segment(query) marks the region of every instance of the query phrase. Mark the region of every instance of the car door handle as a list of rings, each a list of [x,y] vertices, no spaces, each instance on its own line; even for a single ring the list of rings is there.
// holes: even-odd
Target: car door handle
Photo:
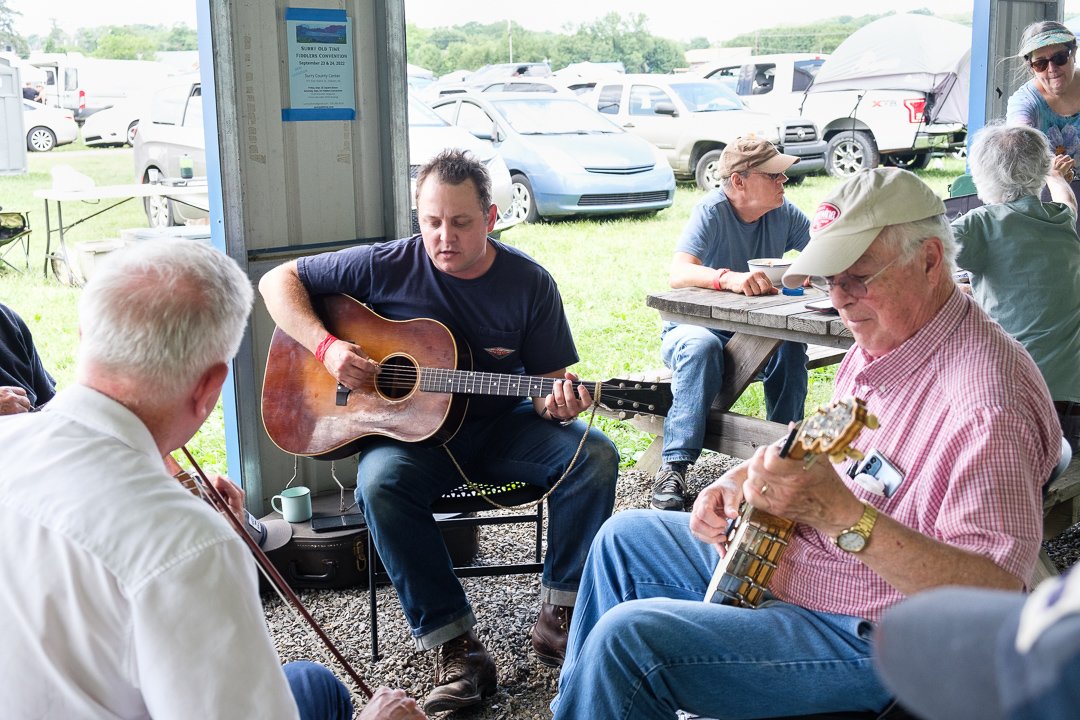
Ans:
[[[625,128],[633,128],[636,126],[632,123],[627,123],[622,126]]]

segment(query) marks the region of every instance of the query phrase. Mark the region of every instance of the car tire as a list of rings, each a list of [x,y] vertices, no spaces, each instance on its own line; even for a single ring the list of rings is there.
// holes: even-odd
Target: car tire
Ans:
[[[137,133],[139,121],[136,120],[131,122],[127,128],[126,135],[126,144],[129,146],[133,146],[134,139]]]
[[[706,191],[720,188],[723,180],[718,171],[719,165],[719,159],[722,153],[722,149],[717,149],[705,153],[699,160],[695,169],[695,179],[699,188]]]
[[[511,177],[511,187],[512,193],[511,210],[515,219],[525,223],[533,223],[540,220],[531,183],[525,175],[515,172]]]
[[[149,227],[154,228],[165,228],[177,225],[174,208],[171,200],[162,196],[147,196],[143,201]],[[152,168],[144,175],[143,184],[155,184],[163,177],[159,170]]]
[[[921,152],[891,154],[884,157],[884,164],[891,167],[897,167],[909,170],[922,170],[929,166],[931,159],[931,154],[928,150]]]
[[[56,136],[49,128],[42,126],[35,126],[28,131],[27,136],[27,149],[32,152],[44,152],[51,151],[56,145]]]
[[[835,177],[846,178],[865,168],[876,168],[880,161],[880,156],[872,135],[864,131],[840,131],[829,139],[826,155],[826,166],[827,172]]]

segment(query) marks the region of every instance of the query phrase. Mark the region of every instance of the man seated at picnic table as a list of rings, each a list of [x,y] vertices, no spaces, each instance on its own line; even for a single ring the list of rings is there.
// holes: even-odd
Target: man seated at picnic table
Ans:
[[[867,459],[834,466],[826,457],[798,460],[782,455],[780,443],[759,450],[700,493],[690,514],[631,510],[615,514],[597,534],[586,562],[554,710],[555,718],[672,718],[679,709],[707,717],[767,718],[829,712],[881,711],[891,700],[871,666],[873,629],[883,612],[907,596],[938,586],[953,585],[1020,590],[1030,585],[1042,537],[1042,486],[1059,458],[1061,435],[1047,387],[1030,356],[953,281],[953,241],[942,201],[915,175],[892,167],[860,172],[834,191],[818,208],[811,241],[783,278],[786,286],[799,286],[807,276],[823,287],[856,341],[836,374],[834,399],[861,398],[881,425],[863,430],[856,443]],[[702,601],[723,546],[727,553],[727,525],[743,502],[796,523],[764,598],[757,609]]]
[[[787,250],[801,250],[808,241],[810,223],[804,214],[784,197],[785,173],[799,158],[780,153],[769,141],[747,136],[727,145],[719,159],[719,175],[723,178],[722,187],[708,194],[695,208],[676,247],[669,276],[671,288],[698,287],[755,296],[780,292],[763,272],[750,270],[747,261],[757,258],[780,258]],[[672,370],[673,405],[664,422],[662,465],[655,476],[650,505],[657,510],[684,510],[687,468],[701,455],[710,404],[721,388],[724,374],[724,347],[734,333],[688,324],[666,322],[662,332],[661,356],[665,365]],[[802,419],[807,391],[806,344],[783,341],[762,372],[767,420],[785,423]]]

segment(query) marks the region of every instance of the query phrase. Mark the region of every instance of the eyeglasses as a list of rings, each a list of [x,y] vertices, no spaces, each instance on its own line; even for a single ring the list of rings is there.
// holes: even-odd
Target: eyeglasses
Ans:
[[[890,267],[899,261],[901,256],[899,256],[884,266],[875,273],[869,276],[849,276],[838,281],[833,277],[811,276],[810,281],[812,286],[827,294],[831,293],[832,289],[838,287],[846,294],[856,299],[860,299],[866,296],[868,292],[867,286],[879,277]]]
[[[1063,50],[1054,54],[1048,58],[1038,58],[1033,60],[1029,60],[1029,64],[1036,72],[1042,72],[1046,70],[1049,63],[1053,63],[1056,67],[1063,67],[1069,62],[1072,56],[1072,51],[1068,50]]]
[[[773,182],[779,181],[782,177],[786,177],[786,173],[782,172],[778,173],[768,173],[764,172],[752,171],[752,174],[756,174],[761,175],[766,177]]]

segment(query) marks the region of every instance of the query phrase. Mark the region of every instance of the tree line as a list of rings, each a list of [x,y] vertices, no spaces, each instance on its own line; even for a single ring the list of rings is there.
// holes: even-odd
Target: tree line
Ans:
[[[510,62],[547,62],[554,70],[576,62],[621,62],[627,72],[667,73],[686,66],[685,51],[713,47],[703,35],[683,43],[651,34],[646,15],[611,13],[594,21],[577,24],[567,23],[560,33],[532,31],[512,22],[470,23],[452,27],[422,28],[409,21],[406,28],[408,62],[431,70],[437,76],[457,70],[475,70],[487,64]],[[51,52],[75,51],[101,58],[154,60],[156,51],[197,49],[197,30],[181,25],[171,27],[144,25],[106,26],[80,29],[67,34],[55,21],[47,36],[20,36],[15,29],[18,12],[9,8],[6,0],[0,0],[0,50],[9,49],[24,57],[32,50]],[[802,25],[775,26],[744,33],[715,46],[719,47],[748,47],[753,54],[808,52],[829,53],[858,28],[885,15],[841,16]],[[931,10],[914,11],[932,16]],[[971,23],[969,17],[958,21]]]

